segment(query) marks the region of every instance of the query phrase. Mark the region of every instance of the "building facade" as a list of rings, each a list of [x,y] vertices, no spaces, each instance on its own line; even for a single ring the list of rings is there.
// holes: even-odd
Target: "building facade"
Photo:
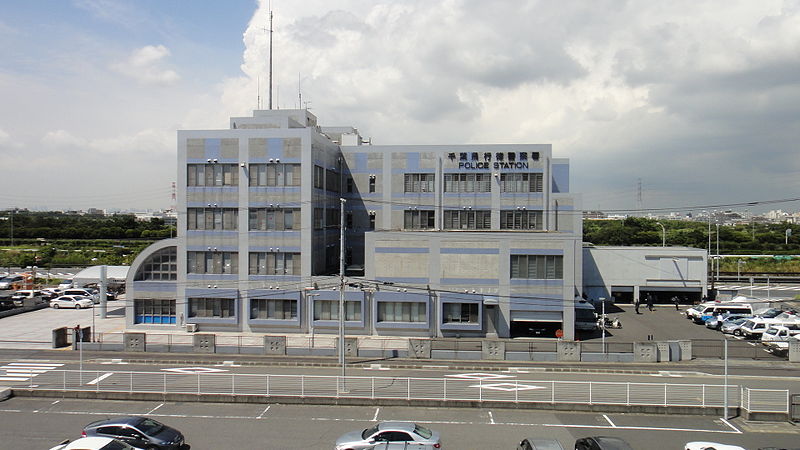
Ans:
[[[231,119],[229,130],[178,131],[178,237],[153,244],[134,261],[128,279],[128,327],[160,329],[194,324],[203,330],[275,333],[335,333],[338,325],[340,222],[345,226],[345,261],[347,268],[344,311],[348,335],[497,336],[553,335],[560,329],[567,340],[573,337],[573,300],[582,290],[582,222],[579,198],[569,192],[569,160],[553,157],[551,145],[367,145],[353,127],[320,127],[315,116],[305,110],[269,110]]]

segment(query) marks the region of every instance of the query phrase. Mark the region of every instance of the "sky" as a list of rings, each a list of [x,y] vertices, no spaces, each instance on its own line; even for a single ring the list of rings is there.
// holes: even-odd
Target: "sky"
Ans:
[[[584,208],[631,212],[639,207],[637,186],[641,185],[641,207],[688,212],[691,207],[751,203],[734,209],[798,211],[800,202],[756,203],[800,197],[800,1],[759,0],[592,1],[362,0],[273,0],[273,104],[279,108],[307,107],[323,126],[354,126],[375,144],[436,144],[515,143],[553,144],[553,156],[571,159],[571,191],[582,194]],[[176,180],[176,130],[228,128],[228,116],[246,116],[267,100],[268,22],[269,0],[192,1],[164,0],[33,0],[0,3],[0,208],[141,210],[171,207],[171,183]]]

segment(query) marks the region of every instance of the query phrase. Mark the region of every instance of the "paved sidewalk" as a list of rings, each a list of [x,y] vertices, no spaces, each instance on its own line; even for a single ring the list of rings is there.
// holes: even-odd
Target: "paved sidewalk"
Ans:
[[[39,349],[47,349],[52,348],[52,330],[61,327],[90,326],[94,325],[95,332],[120,332],[125,330],[124,302],[120,301],[109,302],[107,318],[102,320],[99,316],[99,307],[78,310],[70,309],[56,309],[48,308],[24,313],[0,319],[0,348]]]

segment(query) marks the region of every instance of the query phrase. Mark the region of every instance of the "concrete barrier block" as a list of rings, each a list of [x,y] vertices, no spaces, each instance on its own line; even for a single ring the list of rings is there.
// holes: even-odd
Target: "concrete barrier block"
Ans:
[[[656,342],[657,356],[657,362],[666,362],[670,361],[670,347],[668,342]]]
[[[5,400],[11,397],[13,392],[11,388],[7,387],[0,387],[0,402]]]
[[[286,336],[264,336],[263,340],[264,348],[264,354],[269,355],[286,355],[286,342],[287,340]]]
[[[795,340],[791,340],[789,343],[789,349],[788,353],[790,362],[800,362],[800,341]]]
[[[483,340],[482,343],[482,348],[481,359],[486,360],[505,360],[505,342],[499,341],[491,341]]]
[[[60,348],[68,346],[68,337],[69,329],[65,327],[54,329],[52,331],[52,348]]]
[[[574,341],[557,341],[557,349],[558,361],[579,362],[581,359],[581,343]]]
[[[124,350],[127,352],[146,352],[146,333],[124,333],[123,336]]]
[[[430,340],[422,339],[409,339],[408,343],[409,347],[408,352],[410,358],[425,359],[431,359],[431,344]]]
[[[216,353],[216,349],[215,340],[216,336],[213,334],[194,334],[193,337],[193,352],[198,353]]]
[[[634,342],[634,362],[658,362],[658,351],[657,346],[655,342]]]
[[[679,346],[681,351],[680,360],[683,361],[692,360],[692,340],[685,340],[683,341],[679,341]]]

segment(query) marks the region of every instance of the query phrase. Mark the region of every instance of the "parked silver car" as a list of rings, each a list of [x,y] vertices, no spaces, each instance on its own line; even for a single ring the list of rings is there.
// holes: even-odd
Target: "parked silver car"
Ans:
[[[738,318],[733,320],[729,320],[723,321],[720,327],[720,331],[725,334],[732,334],[736,336],[741,336],[742,334],[741,328],[743,325],[749,318],[745,317],[743,318]]]
[[[419,449],[441,449],[440,437],[439,433],[428,429],[420,425],[410,422],[387,422],[379,423],[372,427],[363,430],[346,433],[337,439],[335,445],[336,450],[360,450],[364,449],[397,450],[410,448]]]

